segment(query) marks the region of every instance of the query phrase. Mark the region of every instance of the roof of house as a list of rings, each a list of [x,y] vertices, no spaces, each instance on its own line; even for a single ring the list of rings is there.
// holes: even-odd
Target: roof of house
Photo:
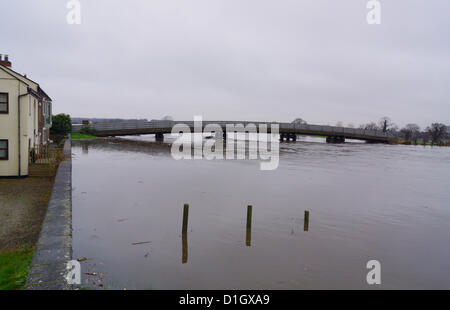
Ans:
[[[52,100],[40,86],[38,86],[38,91],[43,94],[43,96],[47,98],[48,100],[52,101]]]
[[[0,69],[1,69],[12,76],[18,80],[22,81],[24,83],[28,86],[29,86],[30,82],[37,85],[37,93],[33,94],[41,98],[46,98],[51,101],[53,101],[39,85],[38,83],[19,73],[11,69],[11,68],[0,65]]]

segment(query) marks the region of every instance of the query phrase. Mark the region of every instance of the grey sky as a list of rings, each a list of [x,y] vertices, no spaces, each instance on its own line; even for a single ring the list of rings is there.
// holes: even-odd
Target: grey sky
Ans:
[[[190,0],[128,0],[82,0],[82,25],[66,24],[66,0],[2,0],[2,17],[0,21],[0,53],[9,54],[14,69],[39,82],[54,100],[54,113],[64,112],[79,117],[160,118],[168,114],[179,120],[189,120],[198,114],[209,120],[245,120],[290,121],[299,116],[311,123],[334,124],[338,121],[357,124],[376,120],[386,115],[401,126],[413,121],[424,127],[435,121],[450,124],[450,2],[446,0],[382,0],[382,25],[366,24],[367,0]]]

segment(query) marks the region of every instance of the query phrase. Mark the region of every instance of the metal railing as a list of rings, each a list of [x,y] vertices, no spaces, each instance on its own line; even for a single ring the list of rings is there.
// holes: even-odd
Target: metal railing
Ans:
[[[29,155],[29,163],[32,164],[55,164],[59,155],[61,151],[57,148],[51,147],[52,146],[48,144],[46,145],[37,145],[30,150]]]

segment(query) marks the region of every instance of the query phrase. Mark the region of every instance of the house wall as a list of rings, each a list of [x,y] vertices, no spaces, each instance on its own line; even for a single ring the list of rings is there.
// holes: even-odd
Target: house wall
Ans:
[[[27,95],[22,97],[21,98],[21,133],[22,138],[21,142],[22,156],[22,167],[25,165],[28,169],[29,155],[31,148],[39,146],[38,115],[38,99],[31,95]]]
[[[8,139],[8,160],[0,160],[0,176],[19,176],[19,160],[18,113],[18,99],[19,94],[26,94],[28,85],[23,82],[16,79],[2,70],[0,70],[0,92],[8,93],[9,97],[9,114],[0,114],[0,139]],[[38,130],[38,109],[37,100],[29,94],[20,98],[20,102],[21,136],[20,134],[21,148],[20,154],[21,160],[21,172],[20,176],[24,176],[28,175],[29,150],[29,145],[38,144],[37,136]]]
[[[0,176],[18,176],[18,114],[17,101],[19,89],[21,83],[4,72],[0,70],[0,92],[9,94],[9,114],[0,114],[0,139],[8,139],[8,154],[9,160],[0,160]]]

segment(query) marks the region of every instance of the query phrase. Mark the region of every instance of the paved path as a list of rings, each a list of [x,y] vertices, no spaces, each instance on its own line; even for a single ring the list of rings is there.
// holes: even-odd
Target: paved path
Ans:
[[[0,180],[0,251],[14,250],[28,246],[33,246],[38,240],[42,222],[45,216],[53,182],[52,178],[35,178],[13,179],[6,178]]]

